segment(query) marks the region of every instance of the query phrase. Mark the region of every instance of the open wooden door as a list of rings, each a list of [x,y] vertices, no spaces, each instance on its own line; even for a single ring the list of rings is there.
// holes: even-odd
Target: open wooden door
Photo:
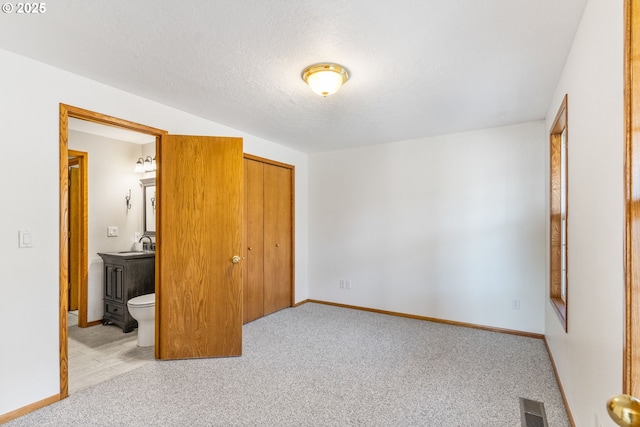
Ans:
[[[157,197],[158,202],[156,265],[156,358],[161,359],[175,359],[232,356],[240,356],[242,349],[242,271],[241,264],[243,156],[242,138],[163,135],[158,146]]]
[[[81,228],[81,216],[80,205],[82,202],[80,191],[80,171],[78,166],[69,166],[69,228],[70,232],[69,241],[69,288],[68,311],[78,310],[79,306],[79,290],[81,283],[81,275],[80,270],[82,250],[81,247],[82,243],[80,230]]]

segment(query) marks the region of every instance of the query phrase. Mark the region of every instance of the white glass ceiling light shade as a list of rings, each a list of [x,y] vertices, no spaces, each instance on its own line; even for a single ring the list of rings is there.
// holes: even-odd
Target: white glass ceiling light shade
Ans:
[[[321,63],[312,65],[304,69],[302,73],[302,78],[315,93],[325,97],[338,91],[342,85],[349,79],[349,73],[343,66],[331,63]]]
[[[151,156],[147,156],[144,161],[144,172],[150,172],[154,170],[153,166],[152,165],[152,160]]]

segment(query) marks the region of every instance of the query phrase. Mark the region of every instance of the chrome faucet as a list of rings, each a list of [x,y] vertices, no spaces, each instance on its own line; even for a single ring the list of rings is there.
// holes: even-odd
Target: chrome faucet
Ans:
[[[143,243],[143,250],[154,250],[154,244],[150,236],[146,235],[143,235],[138,241]],[[150,241],[147,243],[148,242],[143,242],[141,241],[145,238],[146,238]]]

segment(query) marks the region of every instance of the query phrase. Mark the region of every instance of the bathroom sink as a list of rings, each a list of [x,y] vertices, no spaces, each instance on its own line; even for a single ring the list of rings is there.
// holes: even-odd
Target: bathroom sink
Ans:
[[[139,255],[144,254],[155,253],[155,251],[144,250],[142,251],[124,251],[118,252],[115,254],[124,256],[129,255]]]

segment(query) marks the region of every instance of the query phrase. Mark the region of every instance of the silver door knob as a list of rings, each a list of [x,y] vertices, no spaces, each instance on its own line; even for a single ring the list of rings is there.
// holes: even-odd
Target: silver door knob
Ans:
[[[231,262],[234,264],[236,264],[240,263],[241,259],[241,257],[236,255],[231,258]]]

